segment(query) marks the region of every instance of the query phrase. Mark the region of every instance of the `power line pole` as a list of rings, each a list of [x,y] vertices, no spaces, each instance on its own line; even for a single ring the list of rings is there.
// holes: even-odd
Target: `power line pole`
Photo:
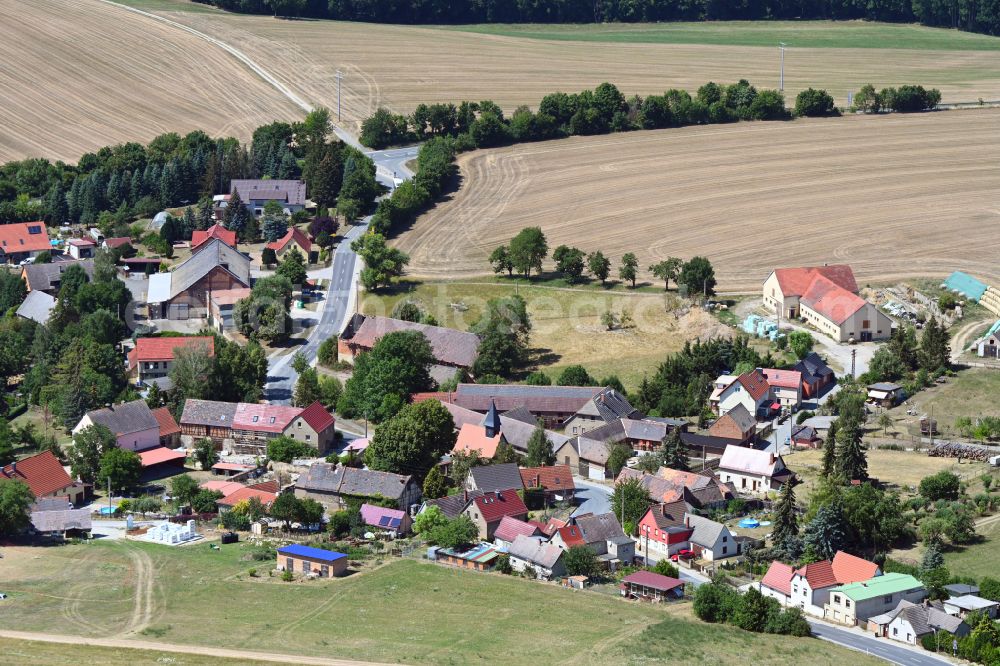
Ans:
[[[337,69],[335,75],[337,82],[338,116],[338,122],[342,121],[341,120],[341,83],[343,76],[342,71]]]
[[[856,379],[856,349],[851,349],[851,373],[852,379]]]
[[[782,42],[779,42],[780,65],[779,84],[779,90],[783,92],[784,70],[784,56],[786,44]]]

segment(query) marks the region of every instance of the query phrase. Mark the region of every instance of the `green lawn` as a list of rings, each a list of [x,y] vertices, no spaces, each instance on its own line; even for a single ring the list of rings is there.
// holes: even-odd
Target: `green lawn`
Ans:
[[[202,13],[217,12],[221,11],[214,7],[201,3],[192,2],[189,0],[114,0],[118,3],[147,11],[178,11]]]
[[[134,610],[133,556],[150,556],[155,574],[149,627],[135,637],[141,640],[301,654],[418,664],[460,664],[492,662],[535,664],[556,661],[568,663],[650,662],[635,637],[654,624],[649,643],[653,662],[697,658],[704,663],[731,663],[738,653],[770,654],[768,664],[792,663],[804,659],[825,665],[854,656],[812,639],[777,639],[695,622],[684,607],[663,607],[625,602],[613,595],[575,592],[520,579],[456,570],[416,560],[397,560],[376,569],[335,580],[286,583],[265,576],[270,563],[242,561],[244,545],[223,546],[221,551],[211,551],[206,544],[177,548],[135,543],[106,542],[51,548],[6,548],[0,563],[0,579],[9,597],[0,607],[0,625],[6,629],[106,636],[122,632]],[[265,577],[250,580],[247,570],[254,565]],[[56,647],[51,662],[40,660],[33,663],[64,663]],[[201,663],[178,656],[175,663]]]
[[[673,311],[680,305],[674,291],[666,295],[661,288],[649,287],[642,291],[625,290],[621,285],[604,289],[598,284],[584,284],[565,289],[565,283],[556,280],[527,284],[522,279],[518,285],[507,279],[484,278],[480,281],[404,283],[385,294],[367,294],[362,297],[360,311],[369,314],[388,316],[401,300],[409,299],[434,316],[440,325],[465,331],[478,319],[488,299],[517,293],[525,298],[533,327],[530,344],[533,349],[534,366],[555,378],[567,365],[582,364],[597,380],[615,373],[628,388],[636,388],[644,374],[652,374],[667,355],[680,349],[685,340],[731,334],[731,329],[707,313],[697,311],[678,318]],[[632,318],[635,326],[609,331],[600,322],[601,314],[609,310],[618,315],[625,309]]]
[[[1000,416],[1000,400],[996,400],[1000,392],[1000,371],[986,368],[971,368],[959,371],[954,377],[948,377],[945,382],[923,390],[907,399],[908,405],[901,405],[889,411],[896,422],[896,429],[905,433],[918,433],[920,416],[925,414],[936,419],[943,437],[959,437],[954,425],[958,417],[966,416],[975,419],[982,416]],[[910,416],[905,413],[909,406],[917,411],[917,416]]]
[[[1000,38],[937,28],[906,24],[873,23],[858,21],[835,22],[829,21],[729,21],[725,22],[687,22],[643,24],[578,24],[560,25],[538,24],[485,24],[466,26],[448,26],[449,29],[515,37],[569,41],[726,45],[776,47],[779,42],[784,42],[792,48],[860,48],[946,50],[1000,50]]]
[[[979,543],[964,547],[958,550],[949,551],[944,554],[946,565],[952,573],[980,578],[986,576],[998,577],[1000,573],[1000,514],[990,519],[985,519],[983,525],[977,527],[977,532],[984,539]]]

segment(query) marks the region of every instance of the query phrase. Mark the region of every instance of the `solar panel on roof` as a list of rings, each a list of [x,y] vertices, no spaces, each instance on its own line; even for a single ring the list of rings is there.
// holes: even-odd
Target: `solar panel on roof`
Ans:
[[[389,527],[393,528],[397,528],[399,527],[401,523],[401,519],[397,518],[390,518],[389,523]]]
[[[28,227],[28,233],[32,235],[36,235],[41,233],[41,227],[38,225],[33,225]]]
[[[389,526],[392,519],[388,516],[382,516],[379,520],[379,526],[385,527]]]

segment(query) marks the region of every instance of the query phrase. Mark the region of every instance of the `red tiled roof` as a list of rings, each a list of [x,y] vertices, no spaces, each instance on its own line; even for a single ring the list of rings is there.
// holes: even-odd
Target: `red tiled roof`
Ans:
[[[90,239],[80,238],[75,238],[68,240],[68,244],[77,247],[95,247],[96,243]]]
[[[136,339],[136,345],[129,357],[136,362],[173,361],[176,349],[196,345],[202,345],[206,347],[210,356],[214,356],[214,344],[215,340],[213,336],[197,336],[193,337],[144,337]]]
[[[784,297],[804,295],[814,279],[818,275],[822,276],[848,291],[857,292],[858,288],[851,266],[840,264],[836,264],[818,267],[805,267],[776,269],[775,274]]]
[[[187,459],[183,452],[175,451],[163,446],[158,446],[138,453],[141,460],[142,467],[150,467],[159,464]]]
[[[511,489],[482,495],[474,498],[473,502],[487,523],[499,520],[506,516],[526,516],[528,509],[515,490]]]
[[[760,370],[755,370],[747,372],[739,376],[737,380],[751,396],[753,400],[757,401],[767,393],[769,389],[768,381]]]
[[[218,290],[211,292],[211,299],[213,303],[220,306],[227,305],[231,305],[250,296],[252,289],[248,287],[238,287],[236,288]]]
[[[764,369],[763,371],[769,385],[785,388],[796,389],[800,389],[802,381],[801,372],[792,370],[770,369]]]
[[[167,407],[163,407],[152,410],[153,415],[159,425],[159,434],[161,438],[175,434],[181,431],[175,419]]]
[[[224,497],[229,495],[245,487],[244,485],[237,482],[217,480],[210,480],[199,484],[199,488],[209,490],[217,491],[222,493]]]
[[[582,533],[578,527],[574,525],[559,528],[557,532],[563,542],[568,549],[575,546],[586,545],[586,542],[582,535]]]
[[[129,244],[132,242],[130,237],[115,237],[105,239],[104,243],[108,248],[113,249]]]
[[[214,224],[206,230],[196,230],[192,232],[191,246],[193,250],[210,239],[217,238],[231,247],[235,247],[237,243],[237,235],[235,231],[231,231],[219,224]]]
[[[486,437],[484,426],[470,423],[462,425],[452,451],[466,453],[477,450],[482,458],[492,459],[501,440],[502,434],[498,432],[493,438]]]
[[[37,498],[43,497],[73,485],[73,481],[51,451],[46,451],[39,454],[25,458],[10,465],[0,467],[0,478],[13,479],[19,480],[27,484]]]
[[[791,566],[779,561],[775,560],[771,563],[765,575],[761,581],[762,585],[778,591],[787,596],[791,595],[791,579],[795,572]]]
[[[248,485],[249,488],[260,490],[267,492],[277,493],[279,489],[278,482],[274,480],[265,481]]]
[[[550,518],[544,527],[543,532],[551,538],[560,528],[566,527],[566,522],[555,518]]]
[[[299,418],[303,419],[316,433],[321,433],[335,423],[334,418],[318,400],[307,407],[299,414]]]
[[[29,252],[51,250],[50,242],[44,221],[37,222],[13,223],[0,225],[0,251],[4,254],[12,254]]]
[[[632,573],[622,579],[622,583],[628,583],[640,585],[662,591],[666,591],[685,585],[682,580],[648,571],[641,570]]]
[[[281,433],[300,413],[302,409],[288,406],[244,403],[238,403],[233,419],[232,429],[248,430],[252,431]]]
[[[832,569],[838,583],[843,584],[866,581],[876,576],[879,571],[878,565],[874,563],[838,550],[832,561]]]
[[[538,528],[534,525],[510,516],[504,516],[494,533],[495,537],[505,541],[513,542],[518,535],[530,536],[534,536]]]
[[[818,274],[801,298],[801,302],[825,318],[836,324],[842,323],[865,305],[866,301],[856,294],[838,285]]]
[[[242,464],[238,463],[218,462],[213,465],[211,469],[213,470],[234,471],[240,472],[255,469],[255,465]]]
[[[548,491],[567,490],[575,490],[575,485],[570,467],[566,465],[556,465],[519,469],[524,487],[541,487]]]
[[[274,502],[277,496],[275,493],[268,492],[248,487],[245,487],[219,500],[218,504],[226,506],[234,506],[240,501],[254,497],[259,498],[262,504],[266,506]]]
[[[284,248],[290,242],[294,239],[301,249],[307,254],[311,251],[311,242],[305,234],[294,226],[289,228],[285,235],[279,240],[268,243],[266,247],[273,250],[278,251]]]
[[[810,588],[814,590],[839,584],[833,571],[832,563],[828,560],[818,562],[810,563],[799,569],[794,573],[803,577],[808,581]]]

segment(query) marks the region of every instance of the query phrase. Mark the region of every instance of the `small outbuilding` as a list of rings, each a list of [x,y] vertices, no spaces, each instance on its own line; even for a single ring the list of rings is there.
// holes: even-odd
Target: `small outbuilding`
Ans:
[[[277,566],[279,570],[306,575],[316,575],[323,578],[341,576],[345,574],[347,569],[348,559],[347,554],[296,544],[292,544],[277,549]]]
[[[637,571],[623,578],[621,585],[621,593],[623,597],[647,600],[657,602],[683,598],[684,584],[682,580],[648,571]]]

